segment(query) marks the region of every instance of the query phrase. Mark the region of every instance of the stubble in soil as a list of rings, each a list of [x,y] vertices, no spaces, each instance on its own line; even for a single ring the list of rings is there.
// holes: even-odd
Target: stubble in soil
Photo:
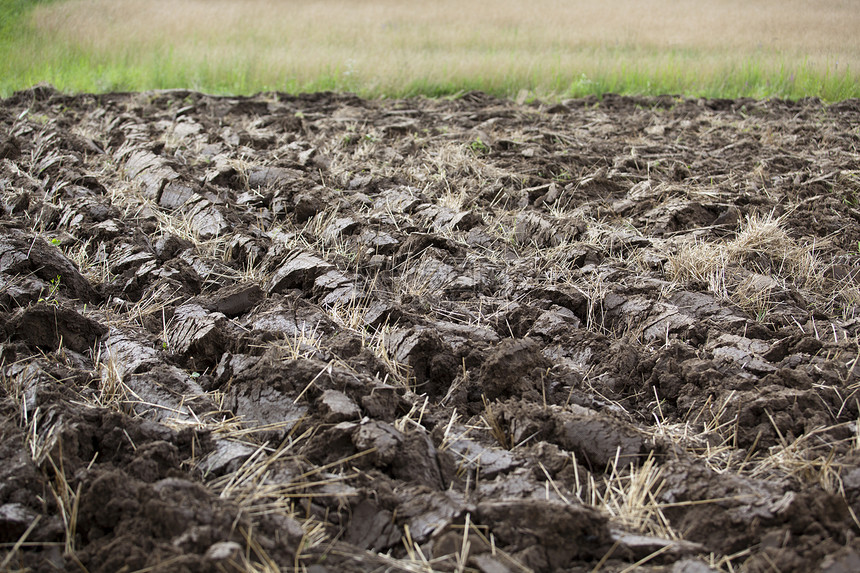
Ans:
[[[518,105],[473,92],[455,100],[369,101],[341,94],[214,97],[187,91],[69,96],[39,86],[0,102],[0,356],[0,521],[3,569],[42,571],[629,571],[854,571],[860,567],[860,430],[858,426],[860,261],[860,103],[616,97]]]

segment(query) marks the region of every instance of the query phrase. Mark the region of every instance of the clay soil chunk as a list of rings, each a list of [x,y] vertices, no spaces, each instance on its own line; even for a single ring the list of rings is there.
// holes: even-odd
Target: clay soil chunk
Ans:
[[[133,152],[126,161],[125,170],[127,176],[141,183],[145,194],[151,199],[156,200],[166,183],[179,178],[179,174],[169,166],[166,160],[148,151],[140,150]]]
[[[102,339],[105,349],[105,354],[113,361],[117,373],[120,377],[147,370],[159,364],[162,360],[159,351],[149,333],[140,329],[112,327]]]
[[[48,296],[52,287],[56,288],[56,294],[79,300],[83,303],[98,302],[99,296],[87,279],[83,277],[74,264],[58,248],[31,234],[17,229],[8,229],[0,238],[0,271],[4,276],[3,280],[8,281],[14,277],[31,274],[42,281],[42,294]]]
[[[74,310],[63,306],[48,304],[41,304],[17,311],[6,325],[7,334],[17,339],[27,340],[36,346],[45,349],[57,349],[64,346],[81,353],[92,349],[100,337],[108,331],[105,326],[81,315]]]
[[[565,449],[575,451],[584,456],[595,469],[602,469],[609,463],[617,459],[619,467],[625,467],[631,464],[637,464],[645,453],[645,440],[632,428],[623,423],[601,415],[580,415],[561,413],[556,419],[558,444]]]
[[[223,314],[228,317],[235,317],[247,313],[264,299],[264,293],[260,286],[256,284],[237,284],[222,288],[210,296],[201,298],[201,304],[210,310],[214,312]]]
[[[269,294],[283,292],[289,289],[298,288],[309,292],[316,278],[333,269],[333,266],[322,259],[312,254],[304,252],[295,252],[289,254],[276,271],[269,282],[268,290]]]
[[[324,419],[328,422],[333,423],[337,423],[345,421],[358,419],[361,414],[360,410],[356,404],[347,396],[341,392],[334,390],[326,390],[319,399],[319,406],[322,410]]]
[[[611,545],[610,534],[605,517],[583,505],[568,505],[552,502],[529,501],[503,501],[480,503],[477,508],[477,519],[491,530],[496,538],[515,551],[515,555],[528,566],[538,571],[555,571],[569,566],[576,560],[591,556],[601,556]]]
[[[506,339],[500,343],[482,366],[479,377],[482,392],[488,400],[492,400],[538,392],[540,388],[541,369],[547,368],[551,363],[540,354],[540,346],[532,339]]]
[[[208,311],[198,304],[187,304],[176,308],[174,315],[174,328],[169,331],[169,344],[172,351],[184,355],[197,364],[213,363],[218,361],[225,350],[229,342],[231,330],[228,325],[226,318],[222,313]]]
[[[380,509],[373,503],[369,501],[362,501],[357,507],[353,508],[351,521],[346,536],[346,541],[361,548],[382,551],[398,543],[402,536],[402,531],[393,522],[394,515],[389,511]]]

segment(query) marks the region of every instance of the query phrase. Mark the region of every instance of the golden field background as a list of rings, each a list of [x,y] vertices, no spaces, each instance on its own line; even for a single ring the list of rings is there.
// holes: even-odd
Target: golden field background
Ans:
[[[353,0],[278,1],[274,0],[72,0],[42,4],[29,13],[14,58],[19,65],[8,71],[22,83],[46,81],[67,89],[105,90],[186,87],[218,92],[246,93],[263,90],[295,91],[325,89],[350,90],[369,96],[452,93],[473,88],[510,96],[527,89],[538,95],[579,95],[615,91],[625,93],[680,93],[727,96],[818,95],[832,99],[856,96],[860,61],[860,10],[856,2],[835,0],[816,2],[719,0],[705,3],[688,0],[616,0],[605,2],[538,0],[527,3],[510,0],[437,1]]]

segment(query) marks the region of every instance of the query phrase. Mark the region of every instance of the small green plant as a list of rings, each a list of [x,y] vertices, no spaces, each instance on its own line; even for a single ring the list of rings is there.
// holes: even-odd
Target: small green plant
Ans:
[[[480,137],[477,137],[469,146],[472,151],[477,154],[484,154],[489,152],[490,150],[489,146],[485,143],[484,143]]]
[[[56,299],[61,283],[61,275],[57,275],[57,276],[49,281],[48,293],[44,297],[40,297],[38,300],[39,303],[43,303],[56,305],[60,304]]]
[[[55,238],[50,239],[50,243],[55,246],[59,246],[61,245],[61,241],[60,239],[55,237]]]
[[[565,183],[571,181],[574,177],[570,170],[563,170],[552,178],[554,182]]]

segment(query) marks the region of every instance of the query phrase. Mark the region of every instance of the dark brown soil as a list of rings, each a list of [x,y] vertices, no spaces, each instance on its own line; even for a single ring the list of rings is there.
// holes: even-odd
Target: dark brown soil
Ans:
[[[0,569],[39,571],[631,571],[860,571],[860,366],[860,103],[614,97],[519,105],[473,92],[452,100],[365,101],[349,95],[213,97],[187,91],[68,96],[42,86],[0,102],[0,381]]]

